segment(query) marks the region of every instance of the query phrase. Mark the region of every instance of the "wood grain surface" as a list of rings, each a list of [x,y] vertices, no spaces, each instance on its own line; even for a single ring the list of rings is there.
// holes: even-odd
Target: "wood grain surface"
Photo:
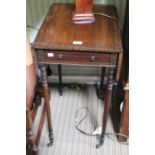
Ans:
[[[101,15],[95,15],[95,22],[91,24],[84,24],[80,25],[72,23],[72,14],[75,8],[74,9],[74,4],[53,4],[48,13],[34,42],[33,47],[34,48],[40,49],[71,50],[90,51],[89,52],[93,51],[106,52],[104,51],[117,52],[122,52],[122,48],[121,35],[119,27],[118,22],[114,20]],[[93,6],[94,12],[103,13],[104,13],[113,17],[117,18],[116,8],[114,6],[110,5],[95,5]],[[81,45],[72,43],[75,41],[80,41]]]

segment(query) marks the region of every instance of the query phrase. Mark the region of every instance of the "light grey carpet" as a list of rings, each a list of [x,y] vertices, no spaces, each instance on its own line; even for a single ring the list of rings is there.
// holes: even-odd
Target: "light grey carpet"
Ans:
[[[40,141],[39,147],[39,151],[40,155],[104,155],[128,155],[128,145],[125,145],[118,143],[115,136],[111,136],[111,138],[107,137],[105,138],[105,142],[102,148],[98,149],[95,147],[98,142],[97,138],[88,136],[83,134],[76,130],[75,125],[75,116],[77,109],[81,107],[81,106],[85,106],[89,107],[90,112],[88,118],[81,124],[80,128],[87,132],[91,133],[97,125],[101,126],[102,115],[103,111],[103,107],[104,105],[101,100],[97,99],[95,90],[94,86],[87,86],[86,89],[82,89],[78,90],[65,88],[63,94],[63,96],[59,96],[58,89],[56,88],[51,88],[51,102],[50,100],[51,106],[52,116],[54,135],[54,143],[52,147],[47,147],[48,139],[48,135],[47,120],[45,121]],[[34,133],[36,130],[40,114],[42,110],[42,106],[41,106],[35,120]],[[109,118],[106,132],[114,132],[110,118]],[[79,112],[78,118],[80,119],[87,113],[83,110]],[[114,140],[110,139],[113,138]]]

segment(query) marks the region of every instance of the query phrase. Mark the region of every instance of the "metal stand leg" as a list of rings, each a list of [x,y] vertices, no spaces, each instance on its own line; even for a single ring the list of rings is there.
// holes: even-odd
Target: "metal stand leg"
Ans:
[[[41,65],[41,71],[42,83],[44,96],[45,98],[45,102],[47,114],[48,125],[49,129],[49,137],[50,143],[47,145],[50,146],[53,144],[54,140],[53,131],[52,124],[51,113],[49,99],[50,101],[49,92],[47,80],[47,76],[46,69],[45,65]]]
[[[107,124],[108,118],[110,107],[112,95],[113,81],[113,77],[114,71],[111,67],[111,69],[109,69],[108,81],[107,88],[105,96],[105,104],[103,116],[102,129],[102,131],[99,144],[96,145],[96,148],[99,148],[103,145],[105,137],[105,133]]]

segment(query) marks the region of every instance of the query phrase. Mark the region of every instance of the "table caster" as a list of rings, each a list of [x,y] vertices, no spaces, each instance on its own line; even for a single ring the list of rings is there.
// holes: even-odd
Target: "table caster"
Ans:
[[[50,141],[47,145],[48,147],[52,146],[54,141],[54,137],[53,133],[49,133],[49,141]]]
[[[96,149],[97,149],[101,148],[104,142],[105,137],[101,137],[99,142],[100,143],[96,145]]]

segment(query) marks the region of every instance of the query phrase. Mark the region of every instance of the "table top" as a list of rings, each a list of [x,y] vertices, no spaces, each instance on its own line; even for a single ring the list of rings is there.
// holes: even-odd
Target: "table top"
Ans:
[[[74,24],[72,21],[72,14],[74,10],[75,4],[60,4],[54,3],[49,10],[47,15],[42,25],[34,42],[33,47],[33,48],[38,49],[64,50],[71,51],[87,51],[92,52],[90,51],[101,52],[122,52],[122,45],[120,29],[117,21],[114,20],[101,15],[95,15],[95,22],[91,24]],[[110,5],[93,5],[93,12],[96,13],[103,13],[111,16],[117,18],[116,8],[114,6]]]

